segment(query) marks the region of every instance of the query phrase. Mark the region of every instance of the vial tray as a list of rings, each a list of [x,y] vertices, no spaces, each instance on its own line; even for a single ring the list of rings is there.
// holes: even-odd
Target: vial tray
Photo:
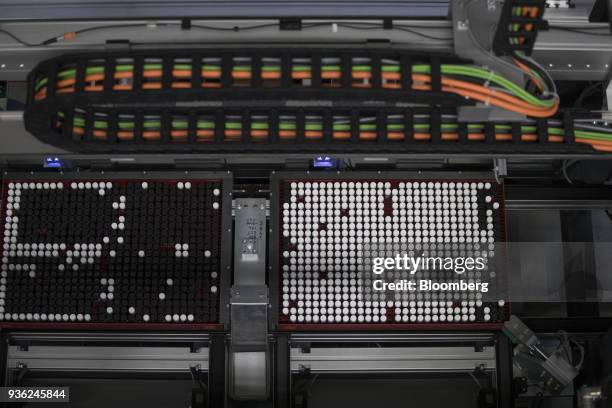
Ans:
[[[275,299],[276,328],[280,330],[391,329],[422,329],[458,327],[480,329],[497,327],[508,317],[509,307],[505,300],[503,273],[496,273],[495,243],[505,241],[505,225],[502,186],[487,178],[467,178],[463,175],[443,175],[438,178],[424,178],[419,175],[358,173],[352,172],[347,174],[279,174],[274,177],[272,188],[273,201],[271,258],[272,262],[271,286]],[[477,291],[409,290],[376,292],[371,290],[374,280],[379,279],[368,265],[364,255],[377,246],[381,253],[418,253],[427,249],[428,253],[463,254],[485,247],[491,256],[485,270],[465,272],[466,282],[487,282],[495,292],[488,297]],[[427,275],[440,282],[455,272],[432,271]],[[379,275],[388,281],[401,277],[396,275]]]
[[[225,295],[228,283],[227,254],[231,253],[230,219],[229,176],[225,174],[206,173],[180,174],[123,174],[24,175],[8,173],[2,181],[2,218],[4,222],[3,247],[0,283],[0,327],[33,326],[144,328],[221,328],[226,317],[220,311],[220,299]]]

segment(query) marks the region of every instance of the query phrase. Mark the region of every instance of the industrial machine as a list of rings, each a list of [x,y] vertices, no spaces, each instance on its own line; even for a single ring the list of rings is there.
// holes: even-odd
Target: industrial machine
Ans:
[[[108,1],[0,0],[0,214],[3,224],[0,282],[0,404],[29,407],[44,400],[66,407],[253,407],[296,408],[338,406],[523,408],[612,407],[612,167],[612,2],[608,0],[549,0],[239,1]]]

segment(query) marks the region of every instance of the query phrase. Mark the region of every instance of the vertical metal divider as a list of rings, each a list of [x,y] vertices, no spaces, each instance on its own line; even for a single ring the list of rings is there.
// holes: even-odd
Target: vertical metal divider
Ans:
[[[441,62],[439,57],[435,56],[430,58],[431,80],[431,91],[435,93],[439,93],[442,91],[441,76]]]
[[[227,364],[226,349],[226,335],[219,333],[210,334],[209,349],[209,360],[208,383],[209,392],[208,399],[208,406],[213,407],[225,407],[227,399],[226,396],[226,368]]]
[[[408,92],[412,90],[412,60],[411,56],[407,55],[400,56],[400,70],[401,74],[402,90]]]
[[[290,335],[284,333],[282,334],[276,334],[274,359],[275,397],[275,408],[291,408],[291,348]]]
[[[269,127],[269,141],[272,145],[278,143],[279,139],[279,113],[277,109],[272,109],[269,113],[268,119]]]
[[[241,137],[242,143],[247,144],[251,141],[251,121],[252,123],[251,116],[251,112],[247,109],[243,109],[241,117]]]
[[[270,303],[269,330],[274,332],[278,329],[279,271],[278,253],[279,247],[279,241],[278,232],[280,227],[279,222],[279,209],[277,203],[280,203],[280,177],[273,171],[269,178],[270,182],[268,232],[268,283]]]
[[[280,204],[280,176],[273,171],[270,177],[270,181],[268,233],[268,285],[270,304],[270,309],[268,327],[271,332],[275,332],[274,363],[274,388],[275,408],[289,408],[291,405],[290,393],[291,385],[290,362],[290,334],[276,332],[278,328],[279,299],[280,295],[279,290],[280,275],[279,266],[279,238],[278,233],[280,226],[278,202]]]
[[[47,98],[53,98],[56,94],[55,92],[57,84],[58,74],[59,67],[57,61],[51,64],[47,74]]]
[[[299,143],[300,142],[304,142],[306,139],[305,135],[306,129],[306,113],[304,109],[301,108],[296,111],[296,136],[295,141]]]
[[[222,143],[224,139],[225,116],[224,112],[221,108],[215,111],[214,120],[214,139],[215,143]]]
[[[564,141],[565,144],[571,144],[575,143],[575,137],[574,118],[570,110],[566,110],[563,114],[563,123],[565,132]]]
[[[103,88],[104,92],[112,92],[114,84],[114,77],[116,65],[116,60],[112,57],[106,57],[104,61],[104,75]]]
[[[222,181],[222,206],[221,235],[222,239],[221,246],[222,249],[220,265],[224,272],[219,274],[220,278],[220,292],[219,317],[219,322],[223,324],[226,329],[229,329],[229,295],[232,282],[233,228],[232,204],[233,198],[233,174],[228,172],[221,177]]]
[[[548,128],[548,120],[546,119],[538,119],[536,123],[536,125],[538,141],[540,144],[544,144],[549,142],[548,137],[549,139]]]
[[[388,142],[386,126],[386,117],[384,113],[380,111],[378,111],[376,115],[377,137],[377,141],[380,143],[386,143]]]
[[[192,144],[193,143],[197,141],[197,126],[198,112],[193,109],[191,109],[188,114],[188,124],[187,137],[188,143]]]
[[[513,122],[511,125],[512,142],[515,144],[520,144],[521,142],[521,137],[522,133],[521,128],[521,124],[517,122]]]
[[[404,142],[409,143],[414,143],[414,110],[411,108],[406,108],[403,116],[404,128],[404,136],[405,134]]]
[[[466,144],[469,140],[469,131],[468,124],[465,122],[458,122],[458,133],[459,143],[464,144]]]
[[[373,89],[381,89],[383,81],[382,82],[381,60],[381,56],[378,54],[370,54],[372,70],[372,85],[371,83]]]
[[[199,54],[192,55],[192,70],[191,77],[192,89],[199,90],[202,88],[202,61],[203,55]]]
[[[160,134],[162,142],[166,143],[171,141],[171,124],[172,116],[169,109],[164,109],[160,117]]]
[[[65,137],[69,137],[75,140],[80,140],[81,136],[77,135],[74,131],[74,109],[69,109],[64,112],[64,122],[62,132]]]
[[[333,139],[333,115],[330,109],[326,109],[323,113],[323,139],[324,143],[332,143]]]
[[[441,141],[441,135],[442,131],[441,126],[441,119],[442,121],[440,109],[436,107],[431,110],[430,117],[430,129],[431,143],[435,144],[439,144]]]
[[[232,87],[232,77],[231,73],[232,73],[233,62],[232,55],[228,53],[224,53],[221,58],[221,87],[226,89]]]
[[[175,60],[171,57],[166,56],[162,58],[162,76],[161,83],[162,90],[168,90],[172,89],[172,85],[173,77],[172,73],[174,61]]]
[[[311,84],[312,88],[316,89],[321,88],[322,84],[321,71],[321,55],[317,53],[311,53]]]
[[[112,143],[116,143],[117,142],[118,120],[118,113],[115,111],[110,111],[108,115],[107,135],[107,139]]]
[[[144,112],[140,109],[138,109],[135,114],[134,119],[134,140],[138,142],[144,141],[143,140],[144,117]]]
[[[75,89],[74,93],[77,94],[84,92],[86,72],[87,60],[81,59],[76,63],[75,83],[74,87]]]
[[[262,60],[261,56],[257,55],[251,55],[251,73],[252,71],[251,80],[251,87],[258,88],[262,86],[262,78],[261,74],[262,70]]]
[[[292,60],[291,56],[287,54],[283,54],[281,57],[281,88],[289,89],[292,85],[291,70],[292,64]]]
[[[142,91],[143,80],[144,62],[144,58],[141,56],[135,56],[133,64],[134,67],[133,72],[133,91]]]
[[[82,139],[87,142],[92,141],[93,137],[94,117],[94,113],[92,108],[91,107],[87,107],[85,111],[84,128],[84,134]],[[74,122],[74,118],[73,116],[73,120]]]
[[[496,135],[495,124],[490,122],[486,122],[488,123],[485,123],[485,143],[490,144],[491,144],[495,143],[496,139]]]
[[[352,60],[350,54],[343,53],[341,56],[340,66],[341,70],[341,87],[346,89],[351,88],[352,82]]]
[[[268,231],[266,198],[235,198],[233,209],[234,216],[233,257],[233,285],[231,286],[229,299],[231,330],[228,359],[229,379],[229,396],[232,401],[266,401],[270,399],[273,368],[271,343],[268,335],[270,298],[266,282],[268,250],[267,245]]]
[[[513,382],[512,352],[513,346],[509,339],[505,336],[501,334],[498,335],[495,349],[496,357],[496,363],[497,395],[498,408],[514,408]]]
[[[350,116],[351,132],[351,142],[355,143],[355,144],[359,142],[359,112],[356,110],[351,110]]]

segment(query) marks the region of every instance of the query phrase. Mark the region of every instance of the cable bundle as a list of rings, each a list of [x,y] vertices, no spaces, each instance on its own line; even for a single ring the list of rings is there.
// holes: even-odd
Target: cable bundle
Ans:
[[[426,96],[433,98],[436,92],[456,94],[466,99],[494,106],[532,117],[552,117],[558,109],[558,99],[552,87],[543,78],[546,73],[541,73],[525,59],[516,60],[517,65],[538,85],[538,94],[533,94],[499,74],[485,68],[465,63],[443,63],[435,65],[424,57],[404,65],[401,56],[387,55],[344,57],[324,56],[318,59],[310,57],[289,57],[285,63],[281,57],[265,56],[260,58],[246,54],[225,57],[209,55],[198,58],[159,58],[145,57],[137,61],[129,56],[107,60],[93,59],[81,62],[85,67],[78,67],[75,62],[60,65],[54,86],[51,90],[46,70],[37,73],[34,85],[34,102],[44,101],[52,91],[55,95],[103,92],[139,92],[169,89],[180,90],[206,89],[212,91],[218,89],[293,89],[298,97],[299,89],[310,90],[329,88],[338,89],[386,90],[385,98],[399,97],[393,91],[406,91],[433,94]],[[77,90],[77,83],[82,87]]]
[[[169,51],[153,56],[147,51],[110,54],[65,56],[44,62],[31,73],[26,122],[27,129],[45,142],[73,150],[102,148],[121,149],[129,143],[148,149],[206,149],[209,144],[278,145],[286,142],[306,144],[331,143],[347,146],[371,141],[385,150],[386,143],[420,142],[468,145],[514,143],[538,142],[538,147],[563,144],[566,151],[573,142],[586,143],[601,151],[608,151],[612,131],[600,123],[589,129],[571,119],[562,123],[553,119],[560,105],[554,82],[533,60],[519,54],[514,55],[512,66],[526,75],[533,86],[524,87],[493,71],[448,56],[418,55],[388,50],[371,50],[366,53],[340,50],[249,49],[245,50],[200,50],[190,53]],[[529,118],[521,123],[461,123],[456,116],[456,108],[474,101],[519,113]]]

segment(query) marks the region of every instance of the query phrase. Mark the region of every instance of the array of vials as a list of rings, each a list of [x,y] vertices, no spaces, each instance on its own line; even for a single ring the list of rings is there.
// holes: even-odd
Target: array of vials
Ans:
[[[372,257],[397,255],[450,257],[483,256],[487,263],[486,269],[466,271],[461,277],[467,282],[487,282],[491,290],[497,290],[498,277],[494,268],[495,243],[502,240],[503,200],[500,186],[492,181],[402,180],[289,180],[281,181],[280,226],[280,323],[322,324],[373,323],[459,323],[496,322],[504,319],[504,298],[493,299],[478,291],[407,290],[381,291],[374,290],[374,280],[381,279],[391,282],[414,279],[429,279],[436,283],[456,279],[453,272],[434,268],[411,275],[405,271],[393,271],[380,275],[373,274]]]
[[[0,320],[10,322],[170,323],[214,323],[218,322],[221,226],[221,182],[214,180],[173,181],[172,180],[113,180],[8,180],[3,183],[2,212],[4,227],[0,283]]]

